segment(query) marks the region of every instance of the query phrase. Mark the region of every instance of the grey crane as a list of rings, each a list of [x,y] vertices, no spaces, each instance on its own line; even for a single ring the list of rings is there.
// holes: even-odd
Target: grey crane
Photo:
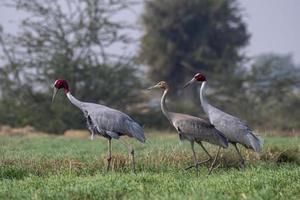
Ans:
[[[224,112],[217,108],[209,104],[207,100],[204,95],[204,93],[206,86],[206,78],[202,73],[198,73],[183,87],[186,87],[194,82],[198,81],[202,83],[200,90],[200,99],[202,107],[204,111],[208,116],[211,123],[228,138],[229,143],[233,144],[238,154],[240,159],[240,163],[244,169],[245,165],[245,162],[237,146],[237,142],[238,143],[249,149],[251,149],[257,152],[261,151],[263,143],[263,140],[254,134],[252,130],[240,119],[236,117]]]
[[[57,79],[54,84],[54,91],[52,101],[53,102],[56,95],[59,89],[64,89],[65,94],[72,104],[79,108],[84,114],[87,120],[87,125],[92,135],[98,134],[108,139],[107,171],[109,171],[112,157],[111,152],[111,139],[119,139],[123,145],[127,147],[132,157],[132,168],[135,173],[135,163],[134,150],[126,141],[121,139],[120,136],[124,136],[133,137],[139,141],[143,143],[145,142],[144,132],[140,125],[137,123],[127,115],[119,111],[99,104],[83,102],[76,99],[70,92],[69,87],[67,81],[62,79]]]
[[[169,88],[166,82],[160,81],[155,85],[149,88],[149,90],[159,88],[164,90],[161,100],[161,108],[162,112],[169,121],[176,129],[179,135],[179,140],[187,140],[190,142],[193,154],[194,161],[194,165],[193,165],[185,169],[189,169],[195,167],[198,172],[198,165],[205,163],[212,160],[212,156],[208,152],[203,145],[202,142],[203,141],[219,146],[218,151],[210,167],[208,175],[212,170],[216,160],[219,154],[221,147],[226,148],[228,147],[228,142],[225,136],[219,131],[215,129],[213,125],[203,119],[185,114],[169,112],[166,105],[165,101]],[[198,143],[202,148],[209,158],[206,160],[199,162],[197,160],[196,154],[194,148],[194,142]]]

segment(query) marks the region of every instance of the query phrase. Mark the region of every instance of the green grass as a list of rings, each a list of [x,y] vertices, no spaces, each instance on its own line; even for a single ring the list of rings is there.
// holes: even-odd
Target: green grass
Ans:
[[[193,170],[186,171],[182,169],[192,163],[192,157],[189,143],[180,143],[176,135],[154,135],[149,137],[145,145],[130,140],[135,147],[136,152],[137,174],[133,174],[130,169],[130,161],[126,149],[117,141],[113,141],[113,170],[106,174],[105,167],[106,161],[107,143],[105,139],[98,139],[93,141],[81,139],[73,139],[61,137],[38,137],[34,138],[22,137],[0,137],[0,199],[300,199],[300,137],[275,137],[265,138],[265,144],[264,149],[260,157],[254,153],[243,148],[242,152],[247,159],[247,166],[245,170],[238,170],[238,159],[233,148],[222,151],[219,168],[215,170],[211,176],[207,176],[207,166],[201,166],[199,175]],[[197,147],[198,157],[204,159],[206,155]],[[206,145],[212,154],[216,153],[216,147]]]

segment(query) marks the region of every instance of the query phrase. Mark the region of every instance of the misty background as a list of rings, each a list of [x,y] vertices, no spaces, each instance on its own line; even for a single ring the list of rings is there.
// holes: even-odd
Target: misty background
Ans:
[[[257,129],[294,130],[300,128],[299,118],[300,114],[300,46],[298,40],[300,33],[299,16],[300,2],[296,0],[279,1],[238,0],[195,0],[187,2],[183,0],[160,0],[141,1],[119,0],[112,1],[78,0],[55,1],[39,0],[14,0],[1,2],[0,13],[1,34],[0,91],[0,123],[16,127],[30,125],[40,130],[59,134],[70,128],[85,129],[85,122],[80,112],[70,104],[61,92],[55,104],[51,104],[51,86],[56,78],[68,79],[72,94],[83,101],[99,103],[122,110],[127,113],[146,128],[169,128],[168,123],[161,114],[159,106],[160,93],[149,93],[144,89],[160,80],[166,80],[172,89],[168,102],[170,110],[203,116],[196,86],[186,91],[182,91],[182,85],[191,78],[196,72],[200,71],[206,74],[210,88],[208,94],[210,102],[218,107],[247,121],[250,126]]]

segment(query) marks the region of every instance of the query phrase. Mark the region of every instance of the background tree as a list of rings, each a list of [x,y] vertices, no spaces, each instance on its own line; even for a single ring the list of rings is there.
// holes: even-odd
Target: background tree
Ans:
[[[178,92],[178,86],[182,85],[185,80],[198,71],[202,71],[206,72],[207,76],[214,80],[215,85],[215,89],[224,84],[224,80],[232,77],[237,73],[235,69],[238,63],[242,62],[244,58],[240,51],[248,42],[249,36],[246,25],[242,19],[242,12],[236,0],[192,0],[188,1],[182,0],[150,0],[145,3],[145,10],[142,16],[142,22],[145,32],[141,40],[140,58],[141,62],[149,67],[149,74],[151,79],[155,81],[162,79],[167,80],[174,89]]]
[[[133,27],[122,20],[118,19],[117,15],[121,12],[126,11],[133,3],[129,0],[117,0],[113,1],[97,0],[69,0],[63,1],[55,0],[51,1],[45,0],[13,0],[7,2],[6,6],[9,6],[25,13],[27,17],[20,23],[20,31],[16,34],[1,33],[0,42],[2,49],[1,57],[6,62],[0,67],[1,73],[0,78],[1,84],[1,122],[16,125],[30,124],[39,129],[55,132],[60,132],[69,127],[80,128],[84,126],[83,120],[80,116],[78,111],[71,106],[63,95],[57,99],[60,103],[50,106],[50,86],[56,78],[63,78],[69,81],[72,93],[80,99],[109,105],[124,110],[138,100],[137,89],[140,83],[136,75],[136,70],[133,66],[132,56],[125,52],[117,54],[115,48],[124,47],[133,40],[129,37],[128,31]]]
[[[300,107],[300,66],[297,66],[292,60],[292,55],[263,54],[254,59],[254,62],[246,78],[245,89],[248,100],[248,106],[252,109],[248,109],[247,119],[257,126],[272,129],[285,129],[300,128],[299,118],[300,114],[299,105]]]
[[[128,54],[126,46],[132,42],[131,34],[132,25],[125,22],[119,17],[120,13],[129,11],[134,3],[129,0],[108,1],[104,0],[30,0],[9,0],[6,5],[25,13],[26,18],[22,20],[18,33],[10,35],[0,28],[0,97],[0,123],[15,126],[33,125],[37,129],[59,133],[68,128],[85,128],[85,123],[78,110],[71,105],[63,95],[59,95],[57,99],[58,103],[51,105],[51,85],[56,78],[66,78],[70,83],[71,91],[80,99],[108,105],[130,113],[133,117],[148,127],[163,128],[169,127],[158,109],[154,109],[155,101],[138,104],[147,93],[139,95],[139,88],[143,82],[137,76],[141,74],[134,66],[133,55]],[[288,129],[300,127],[298,120],[299,108],[299,68],[289,55],[266,54],[256,57],[250,67],[244,67],[246,59],[240,50],[246,45],[249,39],[249,34],[243,21],[241,9],[236,0],[159,0],[145,1],[145,11],[141,18],[145,29],[139,54],[140,61],[148,67],[152,82],[163,79],[168,80],[176,95],[181,95],[180,86],[196,72],[201,71],[205,73],[209,82],[208,98],[215,106],[249,121],[250,125],[266,128]],[[174,110],[197,115],[200,109],[198,94],[194,88],[184,94],[194,96],[197,107],[186,100],[192,98],[177,98],[173,103],[181,100]],[[152,105],[150,109],[146,105]]]

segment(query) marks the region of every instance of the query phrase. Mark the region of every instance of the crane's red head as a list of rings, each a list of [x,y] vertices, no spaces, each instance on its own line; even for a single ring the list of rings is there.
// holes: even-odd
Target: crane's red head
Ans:
[[[63,88],[65,92],[65,93],[69,92],[69,87],[67,81],[62,79],[57,79],[54,83],[54,87],[58,89],[58,90]]]
[[[206,81],[206,77],[201,73],[199,73],[195,74],[195,75],[190,81],[185,84],[184,88],[188,86],[194,82],[197,81],[202,82]]]
[[[52,101],[53,102],[58,91],[58,90],[63,88],[65,93],[68,93],[69,91],[69,87],[67,81],[62,79],[57,79],[54,83],[54,90],[53,94]]]
[[[194,79],[198,81],[202,81],[200,82],[206,81],[206,77],[201,73],[197,73],[196,75],[195,73]]]

